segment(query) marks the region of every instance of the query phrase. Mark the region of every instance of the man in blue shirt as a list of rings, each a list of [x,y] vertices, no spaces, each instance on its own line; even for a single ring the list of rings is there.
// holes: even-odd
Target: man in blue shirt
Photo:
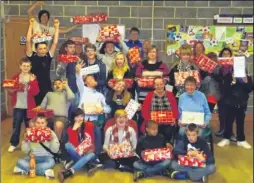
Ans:
[[[129,34],[129,40],[125,42],[128,47],[131,48],[137,46],[139,47],[141,53],[141,57],[143,57],[143,53],[144,55],[142,48],[142,43],[139,39],[139,34],[140,32],[138,28],[134,27],[130,29]]]

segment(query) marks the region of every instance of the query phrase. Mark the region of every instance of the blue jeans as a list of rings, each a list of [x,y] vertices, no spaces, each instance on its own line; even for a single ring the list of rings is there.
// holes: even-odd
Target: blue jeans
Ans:
[[[99,155],[102,151],[102,137],[103,139],[102,133],[103,135],[102,130],[103,130],[101,125],[97,123],[99,122],[95,121],[92,121],[94,125],[94,129],[95,141],[95,151],[96,155]]]
[[[164,170],[169,167],[171,161],[169,160],[165,160],[161,162],[156,163],[158,164],[150,165],[145,163],[140,160],[135,162],[134,163],[133,165],[135,169],[142,171],[144,171],[145,175],[145,176],[149,177],[157,175],[161,175],[163,170]]]
[[[179,165],[177,160],[173,160],[171,164],[171,168],[177,171],[181,172],[185,172],[187,173],[190,180],[195,181],[199,181],[201,180],[203,176],[207,176],[214,173],[215,171],[215,166],[214,164],[206,165],[207,166],[203,168],[195,167],[191,167],[183,166]]]
[[[67,151],[70,156],[73,161],[74,159],[75,164],[71,167],[75,172],[79,170],[84,167],[87,163],[96,159],[96,155],[93,153],[86,153],[82,156],[81,156],[75,151],[75,147],[70,143],[66,143],[65,146],[66,151]]]
[[[27,109],[24,109],[14,108],[13,115],[13,130],[12,135],[10,141],[11,145],[16,146],[20,143],[19,142],[20,138],[19,140],[20,135],[21,127],[22,122],[24,121],[26,129],[28,126],[29,119],[27,117]]]
[[[70,105],[69,107],[68,116],[69,121],[73,120],[71,119],[71,115],[72,111],[74,111],[78,106],[80,101],[80,97],[79,92],[75,92],[77,93],[74,93],[75,98],[74,99]]]
[[[178,134],[181,140],[182,139],[184,139],[182,138],[186,136],[186,132],[185,131],[186,127],[184,126],[183,126],[179,128],[179,130]],[[200,127],[199,128],[199,136],[204,137],[204,133],[203,135],[204,129]]]
[[[55,164],[55,162],[53,158],[53,157],[47,156],[35,156],[36,164],[36,175],[44,176],[46,170],[50,169],[54,169],[53,168]],[[23,170],[27,173],[29,172],[30,168],[29,164],[30,162],[30,157],[26,157],[22,159],[19,159],[17,163],[17,167]]]

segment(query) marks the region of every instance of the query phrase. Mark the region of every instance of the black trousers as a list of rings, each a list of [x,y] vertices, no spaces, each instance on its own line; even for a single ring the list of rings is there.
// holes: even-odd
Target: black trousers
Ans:
[[[237,141],[245,141],[244,128],[245,113],[247,108],[247,106],[242,107],[238,107],[226,105],[224,105],[225,107],[225,118],[226,116],[225,125],[224,138],[229,139],[230,139],[231,135],[232,135],[233,125],[234,120],[236,120],[236,127],[237,137]]]
[[[216,104],[208,102],[209,108],[211,113],[213,113],[214,108]]]
[[[160,124],[158,130],[159,133],[163,135],[167,143],[171,143],[173,139],[174,134],[175,136],[176,127],[174,126],[162,124]]]
[[[225,104],[223,99],[221,99],[218,103],[218,108],[219,118],[220,126],[220,130],[224,130],[225,128],[225,122],[226,118],[225,109]]]

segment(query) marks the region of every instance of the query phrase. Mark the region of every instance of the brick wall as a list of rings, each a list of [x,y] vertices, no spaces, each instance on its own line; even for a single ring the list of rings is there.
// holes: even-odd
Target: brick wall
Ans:
[[[46,5],[42,8],[50,11],[51,15],[59,19],[63,27],[72,25],[69,21],[71,16],[75,15],[79,15],[96,12],[104,12],[108,13],[109,17],[108,23],[117,24],[122,24],[126,26],[126,35],[128,35],[128,29],[134,26],[141,28],[141,40],[153,38],[153,42],[160,50],[161,59],[170,66],[175,60],[175,56],[167,56],[164,54],[165,48],[165,28],[167,24],[181,24],[181,23],[189,25],[213,25],[213,15],[221,13],[226,14],[253,14],[253,1],[154,1],[154,6],[152,1],[45,1]],[[32,1],[5,1],[4,7],[6,16],[20,15],[21,16],[27,16],[27,9],[32,3]],[[68,34],[60,36],[59,46],[64,42],[64,38],[74,35],[81,35],[81,27]],[[253,57],[248,59],[248,68],[250,73],[253,74]],[[55,62],[52,66],[52,79],[54,76]],[[41,7],[38,7],[34,12],[35,16],[41,8]]]

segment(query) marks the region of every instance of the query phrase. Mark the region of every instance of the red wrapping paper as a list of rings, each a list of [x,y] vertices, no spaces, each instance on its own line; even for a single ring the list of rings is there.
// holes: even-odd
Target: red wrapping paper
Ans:
[[[115,159],[124,158],[132,157],[136,154],[133,151],[133,149],[129,141],[125,140],[127,141],[125,141],[120,144],[110,144],[109,147],[109,155],[111,159]]]
[[[86,152],[91,149],[93,148],[93,147],[90,135],[85,134],[87,135],[86,136],[85,140],[80,143],[75,149],[76,152],[81,156]]]
[[[117,27],[117,25],[108,25],[110,26],[106,26],[102,28],[101,29],[99,33],[101,38],[103,42],[110,41],[119,42],[120,40],[120,35],[119,31]]]
[[[197,66],[202,70],[207,72],[212,73],[215,69],[217,65],[217,63],[206,56],[204,55],[199,56],[197,59],[194,60],[194,61]]]
[[[197,85],[199,86],[201,81],[200,80],[200,76],[198,71],[194,70],[187,72],[175,72],[174,74],[175,82],[175,86],[183,86],[184,84],[185,79],[189,76],[193,76],[196,80],[197,81]]]
[[[8,79],[4,79],[6,80],[3,80],[2,86],[3,88],[16,89],[20,88],[20,85],[17,80]]]
[[[136,64],[142,60],[141,57],[141,56],[140,52],[139,47],[132,47],[134,48],[130,48],[128,52],[128,57],[131,65],[132,65]]]
[[[85,37],[86,38],[80,37],[70,37],[67,39],[74,41],[76,45],[80,45],[84,44],[84,45],[88,43],[89,41],[89,39]]]
[[[168,110],[166,111],[151,111],[151,120],[154,120],[156,123],[161,124],[171,124],[175,123],[173,121],[173,112]]]
[[[52,40],[52,35],[48,33],[36,33],[32,36],[32,40],[34,43],[38,43],[47,41]]]
[[[79,59],[79,57],[75,55],[71,55],[59,54],[61,55],[57,55],[56,58],[59,62],[68,63],[77,62]]]
[[[39,114],[43,114],[46,118],[50,118],[54,116],[54,114],[53,110],[43,109],[35,110],[31,109],[33,110],[27,110],[27,118],[33,118],[39,115]]]
[[[73,16],[71,21],[75,22],[73,23],[76,24],[83,24],[94,23],[98,23],[107,21],[108,15],[105,13],[95,13],[91,14],[82,16]]]
[[[218,59],[217,63],[222,66],[232,66],[233,64],[233,58],[221,58],[223,57],[219,58]]]
[[[198,167],[204,168],[205,166],[206,168],[206,163],[196,159],[196,158],[191,157],[182,155],[179,155],[178,158],[178,164],[182,166]]]
[[[139,87],[150,88],[154,88],[154,77],[143,77],[141,78],[137,78],[137,83]]]
[[[172,159],[172,152],[170,148],[159,148],[155,149],[148,149],[142,152],[141,155],[143,160],[147,162],[153,162],[166,160],[168,159]]]
[[[124,81],[127,89],[128,88],[132,88],[133,83],[133,79],[124,79]],[[112,83],[113,86],[112,89],[118,81],[118,79],[110,79],[108,82],[108,84]]]
[[[36,143],[43,142],[41,143],[51,141],[52,139],[51,129],[47,127],[45,128],[39,128],[34,127],[30,128],[27,128],[26,131],[25,138],[27,142],[31,142]]]

